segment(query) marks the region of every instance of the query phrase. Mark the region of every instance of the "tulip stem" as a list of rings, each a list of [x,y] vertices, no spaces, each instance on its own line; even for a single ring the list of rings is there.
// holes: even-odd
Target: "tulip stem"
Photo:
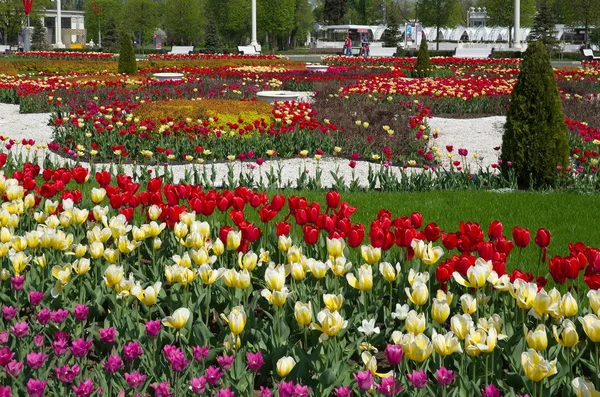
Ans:
[[[389,283],[390,294],[390,298],[389,307],[391,313],[393,310],[393,286],[392,282]]]
[[[363,302],[365,317],[365,319],[368,319],[367,302],[367,298],[366,291],[362,291],[363,297]]]
[[[211,285],[209,285],[207,289],[206,302],[206,324],[205,322],[207,329],[209,326],[210,311],[211,297]]]
[[[595,361],[596,367],[596,380],[595,384],[596,390],[600,390],[600,370],[599,351],[599,347],[598,343],[595,343],[595,353],[596,363]]]

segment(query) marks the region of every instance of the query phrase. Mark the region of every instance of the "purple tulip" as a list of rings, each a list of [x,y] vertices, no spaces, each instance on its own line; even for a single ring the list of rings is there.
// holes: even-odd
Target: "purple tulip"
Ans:
[[[58,380],[64,383],[71,383],[80,372],[80,367],[76,364],[70,367],[66,364],[61,367],[55,367],[55,373]]]
[[[170,397],[174,394],[169,392],[170,385],[168,381],[156,384],[149,385],[154,389],[154,397]]]
[[[296,384],[295,389],[294,397],[308,397],[309,395],[309,390],[308,386],[299,384]]]
[[[482,397],[502,397],[502,393],[501,392],[494,384],[490,384],[481,389]]]
[[[102,363],[102,364],[106,372],[110,374],[113,374],[117,372],[122,368],[124,367],[123,361],[119,355],[112,355],[107,359],[108,360]]]
[[[136,389],[143,385],[147,377],[146,375],[139,372],[135,372],[133,373],[125,373],[124,376],[125,380],[130,388],[132,389]]]
[[[185,360],[185,353],[177,347],[170,345],[165,345],[163,348],[163,353],[168,362],[171,364],[171,368],[176,372],[183,372],[191,360]]]
[[[0,397],[12,397],[12,392],[10,387],[8,386],[0,386]]]
[[[256,372],[264,365],[264,361],[262,353],[259,351],[255,353],[251,352],[247,352],[246,357],[247,361],[247,365],[250,370]]]
[[[295,385],[293,381],[286,382],[282,381],[278,386],[279,394],[280,397],[294,397],[296,392]]]
[[[89,313],[89,309],[87,305],[83,304],[77,304],[74,309],[73,312],[74,317],[79,321],[86,321]]]
[[[456,378],[456,374],[453,370],[449,370],[443,366],[436,371],[436,378],[438,382],[441,386],[447,386],[451,384],[454,380]]]
[[[56,324],[60,324],[64,322],[68,317],[69,315],[69,311],[64,309],[59,309],[51,312],[50,317],[51,321],[55,323]]]
[[[161,327],[161,321],[159,320],[150,320],[152,321],[148,321],[145,325],[145,329],[148,336],[148,337],[152,338],[156,337],[160,333]]]
[[[37,317],[38,322],[42,325],[46,325],[49,323],[51,315],[51,311],[47,308],[42,308],[38,313],[36,317]]]
[[[194,394],[200,395],[205,393],[207,384],[207,381],[206,376],[202,376],[198,378],[192,378],[190,381],[190,388]]]
[[[26,386],[28,395],[30,397],[43,397],[45,388],[47,383],[47,381],[41,381],[43,380],[36,379],[30,378],[32,379],[29,379]]]
[[[15,360],[11,360],[6,366],[5,368],[7,375],[9,375],[13,377],[16,377],[22,372],[23,368],[23,362],[19,362]]]
[[[59,331],[54,333],[54,339],[52,343],[52,347],[55,355],[59,356],[63,355],[68,351],[69,343],[69,336],[67,333]]]
[[[408,378],[410,382],[414,387],[419,388],[423,388],[426,386],[427,382],[427,373],[423,370],[418,371],[416,370],[411,373],[406,375]]]
[[[14,325],[15,326],[10,326],[10,328],[12,332],[17,338],[21,338],[27,336],[29,333],[29,326],[27,322],[19,322]]]
[[[123,346],[123,355],[125,360],[128,361],[134,361],[140,356],[144,354],[144,352],[139,342],[137,341],[133,341],[128,343]]]
[[[7,320],[11,320],[15,317],[17,313],[17,309],[15,307],[9,306],[4,306],[2,309],[2,314],[4,319]]]
[[[0,333],[0,345],[5,344],[8,342],[9,338],[9,331],[3,331],[1,332]]]
[[[259,396],[262,397],[272,397],[273,395],[271,391],[268,387],[262,386],[260,386],[260,392]]]
[[[335,395],[337,397],[350,397],[352,396],[352,392],[350,388],[347,386],[344,386],[334,389]]]
[[[403,350],[401,345],[393,344],[395,345],[389,344],[388,343],[385,352],[386,357],[390,365],[394,366],[399,365],[403,357]]]
[[[206,374],[207,382],[212,386],[216,385],[219,381],[222,376],[224,375],[219,367],[211,366],[209,366],[206,370]]]
[[[36,291],[31,291],[29,294],[29,300],[32,306],[38,306],[42,301],[44,296],[44,292]]]
[[[14,289],[16,291],[23,289],[25,278],[24,274],[19,276],[17,276],[11,277],[11,283],[12,289]]]
[[[45,338],[43,334],[36,334],[33,338],[34,345],[37,347],[41,347],[45,344],[44,343]]]
[[[15,354],[11,351],[9,347],[4,347],[0,348],[0,366],[5,367],[13,358]]]
[[[210,350],[208,346],[201,347],[199,346],[194,346],[193,348],[192,346],[192,351],[194,360],[199,361],[204,361],[207,357],[209,353]]]
[[[86,342],[83,338],[79,338],[81,339],[74,340],[71,345],[70,349],[74,357],[82,358],[85,357],[88,353],[92,345],[93,341],[91,340]]]
[[[116,331],[113,326],[108,328],[102,329],[99,330],[100,340],[104,343],[115,343]]]
[[[353,375],[358,385],[359,389],[364,391],[369,390],[370,390],[373,385],[374,381],[372,373],[369,371],[359,371],[358,373],[354,374]]]
[[[216,397],[235,397],[235,393],[228,387],[229,388],[222,389],[218,391]]]
[[[403,389],[402,385],[397,384],[396,380],[392,375],[391,377],[383,378],[380,384],[375,385],[381,394],[386,397],[393,397]]]
[[[217,357],[217,361],[220,367],[225,371],[229,370],[232,368],[235,357],[234,355],[229,356],[223,355],[225,356],[219,356]]]
[[[79,386],[72,386],[72,389],[77,397],[89,397],[94,391],[94,385],[91,379],[88,379],[83,382],[80,383]]]
[[[43,353],[44,352],[37,353],[39,352],[31,352],[26,355],[26,361],[29,368],[33,369],[33,370],[41,368],[48,357],[48,355]]]

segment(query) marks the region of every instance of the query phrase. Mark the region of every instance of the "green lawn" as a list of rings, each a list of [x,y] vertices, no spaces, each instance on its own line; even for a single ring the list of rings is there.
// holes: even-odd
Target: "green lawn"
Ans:
[[[564,193],[519,192],[499,193],[484,191],[440,191],[417,193],[347,193],[342,195],[342,199],[359,208],[352,217],[355,222],[365,223],[367,229],[379,210],[383,208],[390,210],[394,217],[408,215],[414,211],[420,212],[423,216],[424,225],[430,222],[436,222],[443,231],[458,231],[460,221],[469,221],[478,222],[486,233],[491,220],[500,220],[504,226],[504,235],[512,239],[512,227],[517,226],[529,228],[532,235],[530,247],[522,252],[521,269],[528,271],[536,271],[539,252],[533,241],[537,228],[544,227],[551,231],[552,237],[548,252],[548,258],[557,255],[568,255],[568,242],[581,241],[588,245],[600,248],[600,240],[598,204],[599,196]],[[304,191],[296,194],[324,203],[325,193]],[[511,254],[508,265],[509,269],[516,267],[518,255],[516,250]]]

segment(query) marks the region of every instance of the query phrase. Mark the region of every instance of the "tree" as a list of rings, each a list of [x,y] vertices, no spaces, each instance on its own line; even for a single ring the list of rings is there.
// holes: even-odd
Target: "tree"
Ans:
[[[304,42],[314,23],[314,19],[309,3],[305,0],[295,0],[295,16],[294,27],[291,33],[290,43],[293,49],[296,45]]]
[[[125,4],[124,11],[127,16],[127,23],[130,30],[139,34],[140,42],[139,44],[143,47],[144,43],[151,42],[153,33],[159,24],[158,18],[159,14],[158,4],[151,0],[128,0]]]
[[[503,172],[508,173],[510,161],[520,188],[550,187],[556,184],[559,176],[558,168],[567,166],[569,155],[568,134],[561,102],[549,56],[542,42],[536,41],[529,44],[523,60],[519,77],[512,94],[506,122],[501,155]]]
[[[428,48],[427,41],[424,35],[423,35],[417,55],[417,59],[416,63],[415,70],[417,77],[421,78],[430,77],[432,69],[431,64]]]
[[[548,53],[552,56],[552,54],[558,51],[558,40],[556,37],[557,31],[555,27],[555,21],[548,0],[542,0],[539,8],[534,18],[533,26],[530,35],[532,40],[539,40],[544,44]]]
[[[120,47],[118,69],[118,73],[133,74],[137,73],[137,66],[133,44],[133,39],[130,33],[123,29],[120,35]]]
[[[117,0],[91,0],[84,3],[84,25],[87,32],[88,39],[92,39],[100,45],[101,43],[103,49],[109,48],[112,53],[118,51],[118,43],[117,26],[120,26],[122,15],[122,8],[121,3]],[[108,34],[108,48],[105,43],[107,32]]]
[[[203,0],[165,0],[163,16],[163,26],[168,38],[169,42],[176,45],[193,45],[201,43],[202,26],[205,26],[204,19],[204,5]]]
[[[47,42],[46,37],[46,30],[42,23],[41,18],[35,18],[30,22],[33,28],[33,33],[31,39],[31,51],[44,51],[50,48]]]
[[[439,50],[439,40],[440,28],[445,26],[449,23],[449,18],[455,6],[456,0],[419,0],[417,4],[417,14],[424,26],[436,26],[436,49]]]
[[[208,23],[206,28],[205,39],[205,47],[208,52],[213,53],[220,53],[221,51],[220,39],[216,23],[214,19],[210,19]]]
[[[23,8],[22,0],[2,0],[0,3],[0,32],[1,42],[4,44],[12,43],[17,44],[19,32],[25,24],[26,20]],[[43,8],[48,6],[51,4],[49,0],[33,1],[32,10],[30,16],[30,20],[33,20],[42,16]]]
[[[582,26],[585,28],[584,35],[584,45],[589,48],[589,36],[590,26],[600,24],[600,5],[598,4],[598,0],[570,0],[568,6],[567,21],[572,26]]]
[[[119,50],[119,40],[117,28],[117,22],[113,17],[106,22],[102,35],[102,49],[104,52],[115,53]]]
[[[295,19],[295,14],[296,0],[258,0],[258,18],[261,29],[268,34],[269,42],[271,48],[275,47],[277,41],[279,49],[285,49],[289,48],[289,35],[294,27]]]
[[[325,0],[324,9],[324,23],[332,25],[342,24],[344,21],[344,17],[346,13],[347,9],[347,0]]]
[[[397,47],[400,33],[399,28],[399,22],[396,13],[390,13],[388,17],[387,29],[385,31],[382,38],[383,40],[383,45],[386,47]]]
[[[489,17],[488,26],[498,26],[509,27],[509,42],[512,42],[512,29],[514,25],[514,0],[481,0],[480,5],[486,7]],[[520,0],[520,23],[521,27],[527,27],[532,25],[534,15],[536,11],[536,7],[535,0]]]

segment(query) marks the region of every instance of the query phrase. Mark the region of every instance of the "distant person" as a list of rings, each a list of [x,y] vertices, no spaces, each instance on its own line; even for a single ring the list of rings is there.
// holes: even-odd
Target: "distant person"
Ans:
[[[368,39],[366,35],[364,35],[362,36],[361,47],[361,54],[364,56],[368,57],[370,52]]]
[[[351,56],[352,54],[352,41],[349,33],[348,33],[345,41],[344,50],[345,50],[344,54],[348,56]]]

